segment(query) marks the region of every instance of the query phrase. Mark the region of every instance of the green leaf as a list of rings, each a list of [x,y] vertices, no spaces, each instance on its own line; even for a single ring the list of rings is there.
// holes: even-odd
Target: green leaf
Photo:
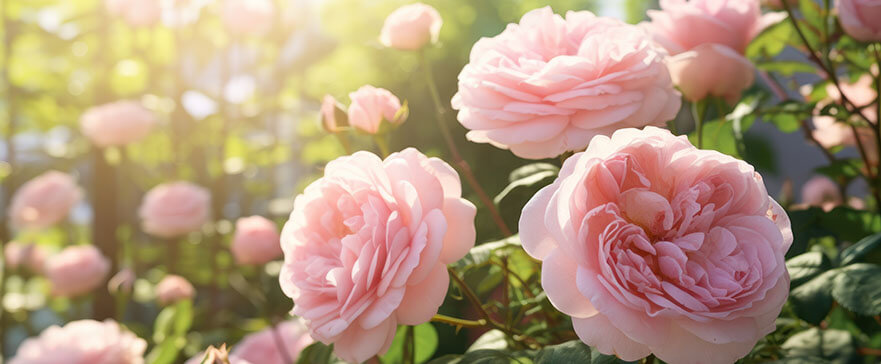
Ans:
[[[754,59],[760,57],[772,58],[776,56],[784,50],[787,44],[791,42],[796,36],[794,29],[789,21],[783,21],[775,25],[769,27],[753,40],[746,50],[747,57]]]
[[[425,361],[432,357],[438,345],[438,335],[434,327],[430,322],[413,327],[413,335],[415,351],[415,362],[420,363]],[[404,355],[406,339],[408,330],[406,326],[400,326],[397,331],[390,348],[387,353],[381,356],[382,363],[400,363],[404,362]]]
[[[851,180],[860,176],[863,165],[863,163],[860,159],[852,158],[847,158],[843,159],[838,159],[826,166],[816,168],[815,171],[819,173],[827,176],[835,180],[842,177],[847,180]]]
[[[333,348],[320,342],[315,342],[307,347],[302,351],[301,351],[297,360],[297,364],[327,364],[335,362],[333,359]]]
[[[821,252],[808,252],[790,259],[786,261],[786,267],[789,272],[791,281],[790,287],[794,288],[814,278],[831,267],[831,263],[827,256]]]
[[[515,247],[520,247],[519,235],[516,234],[501,240],[484,243],[473,248],[461,259],[454,264],[456,270],[462,273],[470,269],[485,265],[493,255],[493,251]]]
[[[494,202],[498,207],[501,214],[506,223],[511,226],[516,226],[519,222],[520,213],[527,202],[542,188],[552,183],[557,177],[559,170],[556,166],[545,163],[536,163],[521,167],[511,172],[510,179],[510,184],[494,198]]]
[[[704,149],[712,149],[737,158],[742,159],[743,157],[738,146],[738,142],[734,128],[735,123],[727,120],[714,120],[703,123],[703,145]],[[752,124],[752,120],[748,119],[743,119],[739,126],[739,130],[741,135],[747,131]],[[689,140],[696,146],[698,143],[697,132],[695,131],[688,135]]]
[[[499,350],[503,350],[507,348],[506,334],[497,328],[492,330],[488,331],[479,337],[465,352],[470,352],[484,349]]]
[[[546,347],[539,351],[535,357],[534,362],[536,364],[574,363],[590,363],[592,358],[590,348],[579,340],[574,340],[562,344]]]
[[[857,314],[868,316],[875,316],[881,314],[881,278],[881,266],[873,264],[860,263],[856,263],[843,268],[839,269],[840,273],[835,279],[832,290],[832,294],[836,301],[843,307]]]
[[[559,168],[553,164],[545,163],[532,163],[517,168],[510,173],[508,181],[513,182],[521,179],[526,178],[532,175],[544,172],[551,171],[557,173],[559,172]]]
[[[858,262],[881,263],[881,232],[864,238],[855,244],[843,250],[840,255],[841,265],[847,265]]]
[[[816,74],[817,70],[811,65],[803,62],[795,61],[772,61],[766,62],[757,63],[757,68],[765,71],[778,73],[787,76],[791,76],[796,73]]]
[[[166,340],[159,345],[153,348],[147,356],[146,361],[147,364],[171,364],[175,362],[180,351],[179,345],[173,340]]]
[[[173,336],[182,336],[186,334],[192,324],[193,316],[193,309],[191,300],[183,300],[174,305],[164,308],[158,315],[154,324],[154,330],[153,341],[158,344]]]
[[[817,325],[825,319],[831,309],[834,302],[831,291],[831,286],[838,273],[836,269],[824,273],[793,289],[790,294],[789,302],[796,315],[803,320],[813,325]]]
[[[787,354],[784,363],[830,363],[843,364],[858,363],[859,359],[853,336],[847,331],[831,329],[823,330],[816,328],[811,328],[794,335],[784,342],[782,348]]]

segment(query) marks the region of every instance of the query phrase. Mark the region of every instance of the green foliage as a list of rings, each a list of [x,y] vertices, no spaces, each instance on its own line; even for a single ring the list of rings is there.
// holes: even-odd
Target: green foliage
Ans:
[[[532,196],[536,194],[543,187],[552,183],[559,172],[559,167],[546,163],[535,163],[520,167],[511,172],[509,179],[509,184],[493,199],[508,226],[517,226],[519,221],[520,213],[522,209]]]
[[[881,314],[881,272],[881,266],[873,264],[858,263],[842,268],[836,278],[833,286],[832,293],[836,301],[849,310],[858,314],[868,316],[876,316]]]
[[[812,328],[796,334],[791,337],[782,345],[786,353],[785,363],[825,363],[848,364],[860,362],[857,353],[854,338],[849,332],[840,330],[823,330]]]
[[[153,340],[156,345],[149,353],[146,360],[148,364],[170,364],[175,362],[181,350],[186,343],[186,335],[192,325],[193,319],[193,305],[191,300],[185,300],[173,305],[167,307],[160,312],[154,324],[153,336]]]
[[[434,327],[431,323],[425,323],[411,328],[405,327],[399,327],[388,352],[380,357],[383,363],[398,363],[411,362],[404,355],[411,350],[416,350],[412,352],[413,363],[421,363],[431,358],[438,346],[438,334]],[[408,341],[407,337],[412,329],[412,344],[408,349],[407,345]]]

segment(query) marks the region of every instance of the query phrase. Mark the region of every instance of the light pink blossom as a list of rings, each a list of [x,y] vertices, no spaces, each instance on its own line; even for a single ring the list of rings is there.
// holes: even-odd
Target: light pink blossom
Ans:
[[[825,210],[828,211],[843,203],[843,198],[837,184],[826,176],[815,176],[806,182],[803,186],[801,192],[802,203],[811,206],[816,206],[821,207]]]
[[[192,299],[195,295],[195,289],[191,283],[186,279],[178,275],[167,275],[156,285],[156,293],[159,303],[164,306],[170,305],[180,301]]]
[[[65,219],[73,207],[80,201],[82,194],[72,176],[58,171],[49,171],[27,182],[18,189],[12,199],[9,209],[9,214],[12,224],[19,228],[25,228],[40,229],[49,227]]]
[[[383,121],[393,124],[400,124],[405,120],[395,117],[401,108],[401,104],[398,98],[388,90],[374,87],[369,85],[364,85],[356,91],[349,94],[351,101],[348,110],[348,121],[350,126],[361,131],[371,134],[377,134]]]
[[[223,4],[222,19],[227,28],[233,33],[252,34],[259,34],[267,32],[271,28],[274,18],[274,7],[272,2],[268,0],[225,0]]]
[[[653,353],[665,362],[686,364],[731,363],[749,353],[758,340],[775,329],[775,321],[789,293],[789,278],[783,258],[793,239],[788,216],[767,194],[761,177],[746,163],[721,153],[696,149],[684,136],[676,137],[666,130],[650,127],[643,130],[621,129],[611,137],[597,136],[585,152],[567,158],[557,180],[537,193],[525,206],[519,224],[522,245],[530,255],[543,261],[541,283],[553,306],[572,317],[574,329],[581,340],[605,354],[614,354],[625,360],[635,360]]]
[[[48,254],[45,248],[36,243],[22,243],[15,241],[11,241],[5,244],[4,251],[4,260],[9,269],[15,270],[21,268],[25,268],[34,273],[42,273]]]
[[[443,22],[437,10],[431,6],[421,3],[415,3],[400,7],[394,11],[387,17],[381,30],[380,41],[384,46],[404,50],[420,50],[425,44],[437,42],[439,33]]]
[[[260,216],[250,216],[252,217],[240,218],[236,223],[236,228],[231,247],[232,253],[237,263],[242,264],[264,264],[282,256],[282,250],[280,244],[280,235],[274,222]]]
[[[881,41],[881,22],[877,21],[881,18],[881,1],[877,0],[835,0],[835,8],[838,13],[838,19],[847,34],[858,40],[868,42]]]
[[[475,206],[461,197],[461,185],[457,172],[440,159],[427,157],[415,149],[409,148],[381,160],[372,153],[363,151],[331,161],[326,167],[324,177],[312,183],[296,198],[293,211],[282,232],[282,243],[285,259],[279,278],[282,289],[295,303],[293,314],[304,318],[312,337],[327,344],[333,343],[337,356],[351,362],[361,362],[389,348],[398,325],[415,325],[429,321],[444,300],[449,280],[446,265],[456,261],[466,254],[475,242]]]
[[[80,296],[88,293],[100,286],[106,279],[110,269],[110,262],[94,245],[78,245],[68,247],[48,258],[45,267],[45,274],[51,284],[52,294],[56,296],[71,297]]]
[[[459,74],[458,92],[452,99],[453,108],[459,110],[458,121],[469,130],[467,136],[469,140],[511,150],[517,156],[533,159],[554,157],[568,151],[583,150],[594,135],[608,135],[620,128],[663,124],[675,117],[681,105],[680,95],[674,89],[661,52],[652,43],[650,36],[638,27],[611,18],[599,17],[587,11],[567,13],[565,19],[547,7],[531,11],[523,16],[519,24],[510,24],[500,35],[479,40],[472,49],[469,62]]]
[[[102,322],[91,320],[80,320],[71,322],[62,327],[56,326],[49,327],[37,337],[25,340],[18,349],[15,356],[11,359],[10,364],[144,364],[143,356],[147,346],[146,341],[127,331],[114,321],[110,320]]]
[[[132,101],[118,101],[89,109],[81,118],[80,122],[82,133],[86,136],[98,147],[121,146],[141,140],[150,132],[157,121],[152,112],[143,107],[140,103]]]
[[[139,214],[142,220],[142,227],[145,232],[163,238],[173,238],[197,231],[209,220],[210,212],[210,193],[202,187],[186,182],[175,182],[158,185],[147,193],[139,210]]]
[[[160,20],[162,13],[162,8],[159,0],[104,0],[105,6],[110,15],[120,18],[130,25],[135,27],[146,26],[151,26],[155,24]]]

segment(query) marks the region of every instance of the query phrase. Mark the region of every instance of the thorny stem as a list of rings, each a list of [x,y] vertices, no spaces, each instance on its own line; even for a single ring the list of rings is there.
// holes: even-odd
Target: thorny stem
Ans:
[[[495,205],[483,188],[479,184],[472,171],[469,164],[462,157],[453,139],[445,120],[446,109],[439,95],[438,89],[435,83],[431,68],[424,50],[420,52],[420,58],[430,93],[436,109],[435,113],[437,122],[442,135],[452,156],[454,164],[464,176],[468,184],[477,194],[482,203],[489,211],[493,220],[500,230],[505,236],[509,236],[513,234],[504,221]]]

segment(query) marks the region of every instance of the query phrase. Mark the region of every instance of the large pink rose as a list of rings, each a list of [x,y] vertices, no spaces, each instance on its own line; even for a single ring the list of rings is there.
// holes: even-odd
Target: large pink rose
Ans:
[[[120,18],[132,26],[150,26],[155,24],[161,19],[162,11],[160,1],[156,0],[105,0],[105,6],[109,14]]]
[[[574,329],[582,341],[606,354],[614,354],[628,361],[652,354],[669,363],[731,363],[746,355],[760,338],[775,330],[775,321],[789,293],[789,278],[783,258],[793,239],[789,219],[780,206],[768,196],[760,176],[746,163],[721,153],[696,149],[684,136],[677,137],[665,130],[651,127],[644,130],[622,129],[610,137],[596,136],[586,151],[567,159],[557,180],[537,193],[524,208],[519,225],[523,246],[530,255],[542,261],[542,285],[553,306],[572,317]]]
[[[654,35],[656,41],[668,50],[672,57],[668,60],[674,81],[680,88],[687,99],[697,101],[709,96],[725,97],[729,102],[736,101],[742,91],[752,85],[754,69],[752,63],[743,56],[747,46],[765,27],[781,19],[784,14],[776,13],[761,15],[760,0],[660,0],[661,10],[650,10],[646,13],[652,21],[643,25]]]
[[[383,45],[402,50],[418,50],[428,43],[436,43],[443,22],[437,10],[431,6],[421,3],[416,3],[403,6],[392,12],[386,19],[381,31],[380,40]]]
[[[71,175],[56,171],[49,171],[27,182],[18,189],[11,201],[9,213],[12,224],[19,228],[32,228],[37,229],[46,228],[57,223],[66,218],[68,214],[75,204],[79,202],[82,193]]]
[[[67,247],[47,260],[45,268],[45,274],[52,286],[52,294],[57,296],[72,297],[87,294],[102,284],[107,277],[110,269],[110,261],[93,245],[79,245]]]
[[[268,0],[225,0],[222,12],[222,19],[227,28],[233,33],[256,34],[267,32],[271,28],[274,18],[274,7],[272,2]]]
[[[209,220],[210,212],[210,193],[206,189],[187,182],[175,182],[156,186],[147,193],[139,210],[139,214],[142,220],[142,227],[145,232],[163,238],[173,238],[197,231]]]
[[[325,343],[334,343],[336,355],[348,361],[361,362],[389,348],[398,325],[415,325],[429,321],[444,300],[450,280],[445,266],[458,260],[475,244],[474,218],[476,211],[475,206],[461,197],[461,185],[457,173],[441,159],[427,157],[415,149],[410,148],[381,160],[376,155],[364,151],[336,159],[327,165],[324,177],[311,184],[296,198],[293,211],[282,232],[282,243],[285,259],[279,278],[282,289],[295,303],[293,314],[305,319],[312,337]]]
[[[843,203],[843,198],[838,185],[833,181],[827,177],[823,176],[815,176],[807,181],[803,186],[801,192],[802,203],[811,206],[819,206],[828,211]]]
[[[881,0],[835,0],[835,7],[838,13],[839,21],[847,34],[858,40],[868,42],[881,41],[881,13]]]
[[[4,260],[6,264],[10,269],[15,270],[21,268],[26,268],[32,273],[42,273],[48,254],[45,248],[36,243],[21,243],[14,241],[10,241],[4,245]]]
[[[192,299],[195,295],[195,287],[186,279],[178,275],[167,275],[156,285],[156,293],[159,303],[164,306],[172,304],[184,300]]]
[[[383,121],[395,124],[399,124],[405,120],[395,117],[401,108],[401,104],[398,98],[388,90],[374,87],[369,85],[364,85],[356,91],[349,94],[351,102],[348,108],[348,122],[351,127],[370,134],[376,134],[380,129],[381,124]]]
[[[11,359],[10,364],[144,364],[143,355],[147,347],[146,341],[127,331],[114,321],[110,320],[102,322],[91,320],[80,320],[68,323],[64,327],[54,326],[47,328],[38,337],[26,339],[18,349],[15,356]]]
[[[554,157],[567,151],[582,151],[594,135],[607,135],[620,128],[662,124],[675,117],[681,105],[680,96],[674,89],[662,55],[641,28],[610,18],[598,17],[587,11],[567,13],[565,19],[553,13],[549,6],[526,13],[518,24],[511,24],[498,36],[480,39],[471,50],[470,61],[459,74],[459,90],[452,100],[453,108],[459,110],[458,121],[469,130],[467,136],[469,140],[511,150],[517,156],[534,159]]]
[[[122,146],[140,140],[146,136],[157,122],[155,116],[138,102],[130,101],[119,101],[91,108],[82,116],[80,121],[82,133],[86,136],[96,145],[100,147],[115,146]]]
[[[264,264],[282,256],[282,250],[280,244],[280,235],[277,227],[275,223],[267,219],[260,216],[250,216],[252,217],[240,218],[236,223],[236,228],[231,247],[232,253],[237,263],[242,264]]]

